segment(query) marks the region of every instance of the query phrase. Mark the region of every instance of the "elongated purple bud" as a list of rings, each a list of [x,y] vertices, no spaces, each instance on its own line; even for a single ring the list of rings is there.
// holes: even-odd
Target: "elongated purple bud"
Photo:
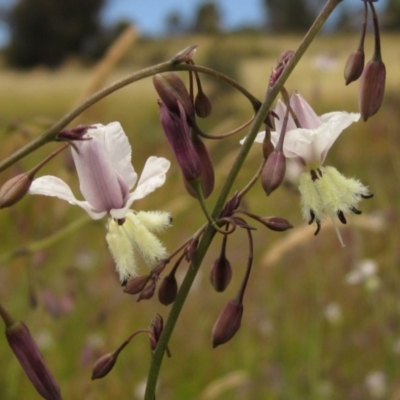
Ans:
[[[269,217],[262,217],[258,220],[261,222],[267,227],[271,230],[281,232],[285,231],[294,227],[284,218],[280,217],[275,217],[271,216]]]
[[[6,322],[6,334],[7,340],[11,348],[29,379],[40,395],[47,400],[61,400],[62,398],[58,384],[47,367],[41,354],[27,326],[22,321],[13,322],[9,320]],[[4,310],[2,310],[2,316],[4,320]]]
[[[185,85],[179,76],[173,72],[168,72],[164,73],[153,75],[153,84],[161,100],[169,110],[180,116],[181,113],[179,109],[178,104],[182,105],[185,111],[185,114],[190,118],[194,118],[195,114],[193,103],[187,90]]]
[[[364,69],[365,55],[363,50],[356,50],[351,53],[347,60],[344,71],[345,84],[347,85],[356,80],[360,77]]]
[[[226,257],[225,254],[221,254],[214,262],[211,268],[210,273],[210,281],[212,285],[217,292],[222,292],[226,289],[229,284],[231,280],[232,274],[232,270],[231,265],[229,261]]]
[[[214,169],[212,161],[208,151],[202,140],[195,134],[192,140],[196,152],[199,159],[200,159],[202,171],[200,178],[201,180],[201,185],[203,193],[204,198],[208,198],[213,191],[214,187],[215,181]]]
[[[30,187],[33,180],[33,177],[25,173],[22,173],[10,179],[3,184],[0,189],[0,209],[12,206],[22,199],[28,192]]]
[[[212,333],[212,343],[214,348],[229,341],[236,333],[240,327],[243,311],[243,305],[236,300],[230,300],[226,305],[220,314],[213,328]]]
[[[211,113],[212,111],[212,107],[211,103],[209,99],[202,90],[199,90],[195,98],[195,109],[196,113],[200,118],[204,118],[208,117]]]
[[[173,303],[176,297],[178,290],[178,285],[174,274],[168,274],[163,280],[159,288],[158,294],[158,298],[161,304],[166,305]]]
[[[114,353],[109,353],[102,356],[97,360],[93,366],[91,379],[93,380],[102,378],[108,374],[111,371],[115,364],[117,360],[118,352],[112,352]]]
[[[181,169],[184,179],[190,182],[195,180],[201,176],[202,170],[202,164],[197,152],[192,142],[190,135],[190,130],[183,107],[179,102],[178,105],[180,114],[178,115],[170,111],[168,107],[163,103],[159,103],[160,111],[160,120],[170,146]]]
[[[145,287],[150,278],[148,275],[144,275],[146,276],[139,276],[132,278],[128,280],[124,287],[124,292],[132,295],[140,293]]]
[[[262,186],[267,195],[270,195],[275,189],[279,187],[282,182],[284,178],[286,167],[286,162],[285,157],[283,153],[279,151],[274,151],[269,155],[261,175],[261,180]]]
[[[152,350],[156,350],[155,349],[158,343],[160,337],[163,331],[163,319],[160,314],[156,314],[156,317],[151,321],[151,325],[150,329],[152,333],[150,336],[150,346]]]
[[[382,103],[385,89],[386,71],[385,64],[379,59],[373,59],[367,63],[361,78],[358,102],[359,110],[364,121],[366,121],[379,110]]]

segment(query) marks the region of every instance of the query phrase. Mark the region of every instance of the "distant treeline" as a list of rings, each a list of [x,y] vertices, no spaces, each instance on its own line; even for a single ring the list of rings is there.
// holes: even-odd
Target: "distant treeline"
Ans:
[[[70,57],[78,57],[84,61],[91,62],[101,57],[106,49],[130,22],[122,20],[112,26],[104,26],[101,22],[101,12],[108,0],[17,0],[7,8],[0,9],[0,18],[8,25],[10,33],[10,42],[5,51],[5,59],[10,66],[20,68],[30,68],[40,65],[51,67],[57,67]],[[258,33],[265,31],[284,33],[296,33],[305,32],[311,24],[324,3],[320,0],[260,0],[264,17],[262,26],[244,26],[237,28],[236,32]],[[186,20],[178,9],[166,16],[164,30],[166,35],[200,34],[215,35],[223,33],[223,17],[217,1],[204,1],[196,9],[192,20]],[[332,30],[354,30],[359,28],[363,12],[362,2],[355,6],[354,1],[350,8],[349,2],[343,1],[339,8],[339,16],[331,26]],[[381,20],[383,29],[400,30],[400,0],[386,0]]]

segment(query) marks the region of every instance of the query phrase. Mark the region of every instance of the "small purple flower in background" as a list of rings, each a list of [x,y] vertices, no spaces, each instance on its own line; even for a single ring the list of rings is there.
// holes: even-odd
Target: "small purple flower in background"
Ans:
[[[357,209],[358,202],[363,199],[372,197],[369,189],[356,179],[344,177],[336,168],[329,166],[322,166],[329,150],[342,131],[354,122],[359,121],[360,113],[333,112],[318,116],[300,94],[296,93],[290,99],[291,107],[298,120],[299,128],[290,114],[283,146],[284,157],[293,159],[303,170],[300,176],[299,189],[301,196],[301,205],[303,218],[310,223],[317,222],[317,234],[324,219],[329,216],[334,224],[340,243],[344,246],[341,236],[336,224],[336,216],[344,225],[346,221],[345,215],[351,213],[359,214],[362,212]],[[275,147],[279,139],[286,110],[285,104],[280,99],[274,111],[278,117],[276,121],[276,131],[271,133],[271,140]],[[266,132],[260,132],[254,141],[262,143]]]
[[[166,256],[166,249],[153,233],[159,233],[171,224],[170,213],[157,211],[147,212],[137,212],[129,209],[135,200],[141,199],[164,184],[170,163],[167,159],[153,156],[149,157],[139,179],[131,163],[131,147],[127,137],[118,121],[105,126],[100,124],[93,125],[84,136],[92,140],[75,141],[74,146],[71,150],[79,179],[81,192],[85,200],[77,200],[68,185],[62,180],[54,176],[45,176],[35,179],[30,188],[29,193],[57,197],[74,205],[78,205],[88,213],[90,217],[96,220],[108,215],[110,219],[106,238],[111,252],[116,262],[116,268],[119,273],[121,282],[125,282],[129,277],[137,275],[134,254],[135,249],[149,266],[153,267],[158,261]]]

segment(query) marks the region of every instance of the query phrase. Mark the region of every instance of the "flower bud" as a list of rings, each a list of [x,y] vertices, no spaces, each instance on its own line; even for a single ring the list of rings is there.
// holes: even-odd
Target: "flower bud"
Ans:
[[[139,276],[129,279],[124,287],[124,292],[132,295],[140,293],[143,290],[150,278],[148,274],[144,276]]]
[[[385,87],[386,71],[385,64],[379,59],[370,60],[365,67],[360,83],[358,104],[360,113],[364,121],[366,121],[379,110],[383,99]]]
[[[138,302],[142,300],[147,300],[153,297],[156,287],[156,283],[154,280],[148,284],[140,293],[137,300]]]
[[[156,317],[151,321],[151,325],[150,329],[152,333],[150,336],[150,346],[153,351],[156,347],[160,337],[163,331],[163,319],[160,314],[156,314]]]
[[[284,178],[286,167],[286,160],[283,152],[272,151],[268,158],[261,174],[261,180],[262,186],[267,195],[270,195],[275,189],[279,187],[282,182]]]
[[[294,55],[294,51],[290,50],[285,50],[279,57],[277,61],[277,63],[271,74],[269,82],[269,88],[270,88],[274,87],[277,81],[280,77],[286,66],[293,56]]]
[[[188,63],[192,62],[195,54],[197,50],[198,45],[197,44],[195,45],[191,45],[182,50],[175,55],[171,61],[175,64],[185,63],[184,62]]]
[[[180,114],[178,103],[182,105],[186,115],[190,118],[194,118],[195,114],[193,103],[187,90],[185,85],[181,79],[176,73],[170,72],[166,72],[161,74],[157,74],[153,76],[153,84],[161,100],[169,110],[173,112],[179,116]]]
[[[117,357],[119,353],[115,352],[111,353],[109,353],[104,355],[97,360],[93,366],[91,379],[93,380],[102,378],[108,374],[112,369],[117,361]]]
[[[213,164],[208,151],[202,140],[196,135],[194,135],[192,142],[199,158],[201,163],[202,172],[200,177],[201,181],[201,185],[203,193],[204,198],[208,198],[213,191],[215,182],[215,180]]]
[[[240,327],[243,310],[243,305],[236,300],[230,300],[226,305],[220,314],[213,328],[212,333],[212,343],[214,348],[230,340],[236,333]]]
[[[22,321],[18,321],[6,326],[6,337],[11,348],[31,382],[41,396],[48,400],[60,400],[62,399],[59,387],[57,383],[47,367],[39,350],[27,326]]]
[[[195,256],[199,242],[199,238],[197,237],[195,237],[195,238],[191,240],[188,246],[186,247],[185,252],[185,259],[190,263],[192,262]]]
[[[190,130],[183,107],[179,101],[178,106],[180,112],[179,116],[173,112],[171,112],[163,102],[159,103],[160,109],[160,120],[170,146],[181,169],[184,179],[191,182],[200,177],[202,172],[202,164],[191,138]]]
[[[221,254],[214,262],[211,268],[210,273],[210,281],[212,285],[217,292],[222,292],[226,289],[229,284],[231,280],[232,274],[232,270],[231,265],[229,261],[226,257],[225,254]]]
[[[347,85],[356,80],[360,77],[363,71],[364,67],[365,55],[363,50],[358,50],[352,52],[348,58],[345,66],[344,71],[345,84]]]
[[[275,231],[281,232],[293,228],[293,227],[286,219],[279,217],[274,217],[270,216],[272,217],[264,217],[259,219],[259,221],[272,230]]]
[[[212,107],[211,103],[209,99],[202,90],[199,90],[199,91],[196,96],[195,101],[195,106],[194,104],[196,114],[201,118],[205,118],[209,116],[210,115],[212,111]]]
[[[3,184],[0,189],[0,209],[12,206],[23,198],[27,194],[32,182],[33,177],[25,173],[22,173],[10,179]]]
[[[161,304],[166,305],[166,306],[174,302],[175,299],[178,291],[178,287],[176,279],[174,274],[168,274],[163,280],[159,288],[158,294],[158,298]]]

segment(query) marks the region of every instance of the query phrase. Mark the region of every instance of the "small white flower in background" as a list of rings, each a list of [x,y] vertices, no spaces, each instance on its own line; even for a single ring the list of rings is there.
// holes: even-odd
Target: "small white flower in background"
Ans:
[[[332,324],[332,325],[336,325],[340,324],[343,320],[343,315],[341,307],[339,303],[335,302],[331,302],[326,305],[323,311],[324,315],[328,322]]]
[[[365,385],[368,391],[372,398],[379,399],[385,398],[387,394],[388,385],[387,384],[387,380],[384,372],[380,371],[372,371],[366,376],[365,381]]]
[[[129,277],[137,275],[137,270],[134,255],[135,249],[149,266],[153,267],[158,261],[166,256],[166,250],[154,233],[160,233],[171,224],[170,214],[166,212],[136,212],[129,209],[135,200],[141,199],[164,184],[170,163],[167,159],[153,156],[149,157],[139,179],[131,163],[131,147],[126,135],[118,122],[114,122],[105,126],[100,124],[90,126],[83,139],[90,138],[90,140],[74,141],[74,145],[71,149],[79,179],[81,192],[85,200],[77,200],[68,185],[62,180],[54,176],[45,176],[35,179],[30,188],[29,193],[58,197],[82,208],[94,219],[100,219],[108,214],[109,220],[106,238],[111,252],[114,258],[121,282],[125,282]]]
[[[346,178],[333,167],[329,166],[322,166],[329,150],[342,131],[354,122],[359,121],[360,113],[333,112],[318,116],[300,94],[296,93],[290,99],[291,107],[301,127],[297,127],[295,122],[291,115],[289,116],[283,148],[285,157],[292,159],[304,169],[299,178],[299,189],[301,196],[301,205],[303,218],[310,224],[316,221],[317,227],[315,234],[319,232],[321,224],[326,217],[330,217],[334,224],[340,243],[344,246],[341,236],[336,223],[336,216],[342,223],[346,223],[345,215],[350,213],[361,214],[357,208],[358,202],[363,199],[373,197],[368,188],[359,181],[353,178]],[[275,121],[276,131],[271,133],[271,141],[276,146],[281,132],[286,109],[285,105],[280,99],[274,111],[278,117]],[[262,143],[266,132],[261,132],[257,135],[256,142]]]
[[[376,261],[371,259],[366,259],[359,262],[357,266],[348,273],[345,278],[345,282],[350,285],[354,285],[363,284],[367,290],[373,291],[379,288],[380,282],[379,278],[377,274],[378,268]]]

